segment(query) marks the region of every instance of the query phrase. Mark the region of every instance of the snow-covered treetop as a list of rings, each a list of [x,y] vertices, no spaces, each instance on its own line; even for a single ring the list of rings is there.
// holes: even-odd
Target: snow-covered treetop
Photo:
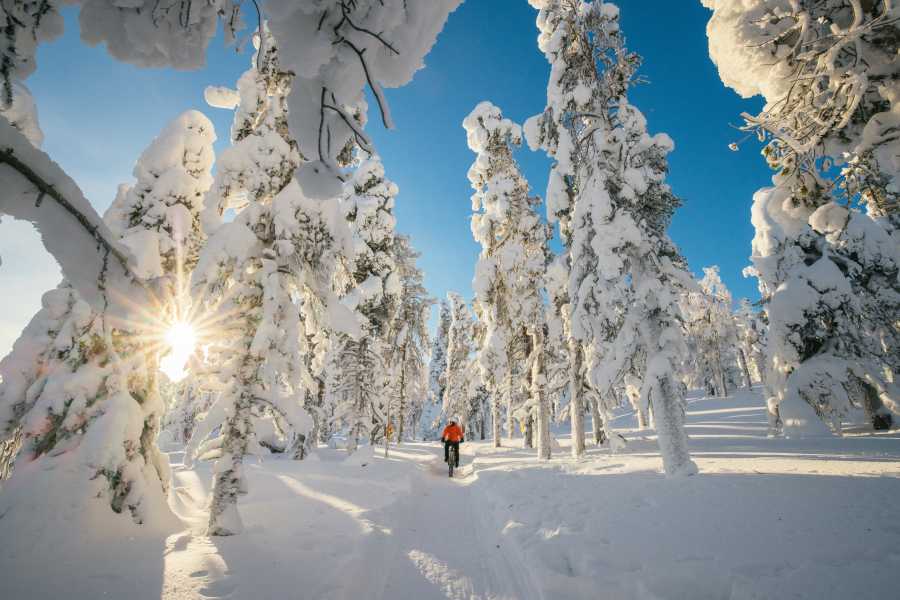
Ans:
[[[521,144],[522,134],[521,127],[510,120],[503,117],[500,109],[488,101],[483,101],[477,105],[469,115],[463,120],[463,126],[467,133],[467,142],[470,149],[479,154],[485,152],[491,144],[504,143],[510,143],[517,146]],[[470,175],[470,181],[475,182]]]
[[[122,240],[136,256],[135,271],[143,278],[153,278],[172,273],[185,264],[193,265],[200,245],[199,214],[203,207],[204,196],[212,183],[211,169],[214,160],[213,145],[216,138],[213,125],[206,116],[196,111],[187,111],[169,123],[161,133],[142,153],[134,168],[135,184],[116,202],[107,218],[113,229],[122,232]]]
[[[535,210],[539,200],[528,195],[529,187],[513,157],[512,148],[522,142],[521,127],[503,116],[499,108],[488,102],[481,102],[463,121],[469,146],[477,156],[467,175],[475,192],[472,196],[473,215],[471,224],[473,235],[483,247],[473,283],[478,302],[491,307],[492,315],[486,315],[490,337],[499,325],[492,322],[499,318],[510,326],[509,320],[527,319],[527,324],[533,324],[540,302],[531,291],[541,287],[545,260],[544,245],[548,235]]]
[[[708,267],[704,267],[704,277],[698,282],[701,290],[708,296],[722,303],[730,309],[732,296],[729,290],[721,279],[719,265],[715,265]]]
[[[343,302],[360,313],[378,330],[387,323],[402,286],[393,256],[395,220],[393,213],[395,198],[400,189],[392,182],[386,179],[383,165],[377,154],[365,161],[354,171],[352,179],[345,184],[344,196],[341,201],[341,210],[349,225],[352,249],[350,253],[352,264],[347,266],[351,270],[350,286],[354,286]]]
[[[531,150],[542,148],[556,161],[550,175],[546,197],[548,218],[551,223],[559,220],[564,243],[571,233],[569,222],[575,194],[580,187],[578,166],[588,165],[592,160],[585,153],[583,145],[596,125],[594,116],[609,111],[611,99],[623,96],[641,60],[638,56],[625,50],[619,24],[619,11],[615,5],[601,1],[572,3],[559,0],[534,0],[531,4],[540,10],[537,20],[539,30],[538,45],[552,67],[547,92],[547,105],[543,113],[527,120],[523,129]]]
[[[223,213],[228,209],[241,210],[250,202],[269,203],[289,182],[301,160],[295,142],[288,131],[286,100],[294,77],[281,69],[278,59],[278,48],[268,30],[264,28],[262,37],[258,33],[253,37],[257,51],[251,58],[251,66],[239,79],[236,90],[222,87],[209,87],[204,91],[207,102],[213,106],[235,110],[231,133],[232,146],[222,152],[217,161],[215,181],[209,197],[204,215],[204,228],[210,233],[220,225]]]

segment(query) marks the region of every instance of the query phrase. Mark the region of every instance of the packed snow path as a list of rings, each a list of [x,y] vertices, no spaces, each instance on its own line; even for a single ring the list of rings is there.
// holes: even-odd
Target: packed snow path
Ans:
[[[623,414],[615,423],[630,441],[617,455],[592,447],[583,461],[569,459],[566,432],[556,432],[563,446],[549,463],[538,462],[531,450],[489,447],[487,443],[465,443],[460,477],[448,480],[437,443],[414,443],[392,448],[389,460],[364,449],[348,458],[342,451],[323,449],[310,460],[299,462],[272,457],[248,462],[250,492],[239,501],[246,531],[228,539],[203,536],[211,464],[201,462],[195,471],[179,467],[180,454],[170,454],[175,467],[171,504],[181,520],[165,532],[136,527],[103,511],[15,522],[0,517],[0,598],[12,600],[127,598],[137,600],[249,599],[350,600],[374,599],[509,600],[599,598],[621,600],[817,598],[881,599],[897,595],[893,575],[900,564],[900,432],[864,434],[817,440],[766,439],[766,413],[757,394],[738,394],[735,398],[693,400],[687,417],[692,450],[702,473],[695,477],[669,480],[659,473],[660,462],[652,432],[636,431],[631,415]]]
[[[449,600],[541,598],[541,591],[498,531],[492,535],[483,510],[472,493],[473,473],[471,453],[463,452],[463,466],[452,481],[448,476],[437,444],[406,444],[392,450],[387,461],[378,450],[340,461],[321,460],[314,469],[292,474],[297,463],[280,460],[278,472],[266,473],[256,467],[247,504],[254,507],[264,497],[262,511],[244,510],[247,530],[241,537],[211,540],[200,535],[206,487],[193,471],[176,471],[177,495],[184,500],[184,518],[193,512],[197,530],[193,535],[171,539],[167,552],[166,597],[181,598],[186,589],[194,588],[199,597],[244,597],[249,594],[275,598],[284,593],[285,578],[302,580],[298,573],[312,560],[309,579],[303,578],[301,598],[357,599],[406,598]],[[229,546],[245,546],[245,539],[253,540],[251,552],[236,552],[232,564],[228,564]],[[271,522],[283,520],[273,532]],[[336,469],[344,472],[337,476],[327,473]],[[347,473],[342,467],[353,469],[357,473]]]
[[[422,445],[414,445],[395,453],[400,459],[413,460],[425,468],[412,472],[408,497],[379,511],[373,518],[390,525],[390,529],[376,529],[363,545],[350,570],[358,575],[335,597],[348,599],[369,598],[402,598],[465,600],[528,598],[540,598],[540,593],[521,560],[511,555],[502,536],[489,526],[483,508],[473,496],[471,489],[472,465],[461,468],[452,481],[448,476],[440,449]],[[463,451],[463,463],[470,462],[472,455]]]

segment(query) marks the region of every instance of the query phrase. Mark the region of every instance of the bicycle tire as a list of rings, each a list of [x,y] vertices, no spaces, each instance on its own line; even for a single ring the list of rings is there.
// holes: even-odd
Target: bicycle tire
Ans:
[[[448,455],[448,459],[449,477],[453,477],[454,470],[454,466],[456,461],[456,450],[454,447],[450,447]]]

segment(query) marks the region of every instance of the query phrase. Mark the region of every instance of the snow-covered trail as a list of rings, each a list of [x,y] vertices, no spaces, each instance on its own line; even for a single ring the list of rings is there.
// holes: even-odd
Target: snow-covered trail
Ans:
[[[751,600],[793,598],[876,600],[896,596],[895,573],[900,561],[900,510],[900,431],[849,433],[841,438],[798,440],[766,438],[766,412],[757,393],[740,393],[730,398],[693,398],[687,412],[692,452],[702,472],[694,478],[664,478],[653,432],[636,430],[633,415],[622,413],[613,424],[629,441],[618,453],[590,446],[584,460],[571,459],[567,431],[556,430],[561,445],[550,462],[537,461],[534,451],[516,447],[492,448],[488,442],[465,443],[460,477],[449,480],[437,443],[411,443],[392,448],[389,460],[380,449],[363,448],[352,455],[324,447],[304,462],[273,456],[246,459],[250,491],[238,501],[246,530],[238,536],[212,539],[204,535],[212,464],[201,460],[187,470],[174,451],[171,504],[181,521],[164,530],[133,526],[127,518],[113,519],[101,503],[90,516],[69,512],[47,519],[0,520],[0,538],[15,541],[0,547],[0,600],[127,598],[131,600],[369,600],[541,600],[682,600]],[[35,498],[35,514],[41,514],[41,498]]]
[[[403,597],[425,600],[510,600],[542,597],[538,586],[531,578],[523,563],[510,555],[510,549],[487,521],[484,509],[473,495],[471,484],[474,478],[471,452],[462,451],[462,467],[453,479],[449,479],[441,454],[442,450],[432,445],[416,444],[393,453],[397,458],[415,461],[419,468],[412,475],[409,496],[382,510],[373,518],[391,526],[389,530],[370,536],[355,559],[353,571],[362,575],[349,582],[339,597],[348,600],[360,598],[382,599]]]
[[[342,454],[304,464],[285,460],[268,461],[266,465],[250,465],[250,493],[240,504],[247,531],[233,538],[207,538],[203,533],[209,479],[196,471],[176,468],[174,474],[173,507],[191,529],[166,540],[163,599],[206,598],[280,597],[286,587],[301,586],[302,597],[341,600],[408,598],[444,600],[519,600],[543,598],[538,585],[481,503],[481,496],[475,492],[472,448],[463,447],[462,466],[453,480],[448,477],[439,444],[415,443],[392,449],[386,461],[379,450],[344,459]]]

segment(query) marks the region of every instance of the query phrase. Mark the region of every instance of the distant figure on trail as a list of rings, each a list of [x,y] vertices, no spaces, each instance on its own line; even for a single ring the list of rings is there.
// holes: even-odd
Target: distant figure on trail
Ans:
[[[460,443],[464,442],[464,433],[462,429],[457,423],[455,419],[450,419],[447,425],[442,432],[441,440],[444,444],[445,463],[449,461],[449,450],[450,446],[454,446],[456,459],[454,467],[459,467],[459,447]]]

